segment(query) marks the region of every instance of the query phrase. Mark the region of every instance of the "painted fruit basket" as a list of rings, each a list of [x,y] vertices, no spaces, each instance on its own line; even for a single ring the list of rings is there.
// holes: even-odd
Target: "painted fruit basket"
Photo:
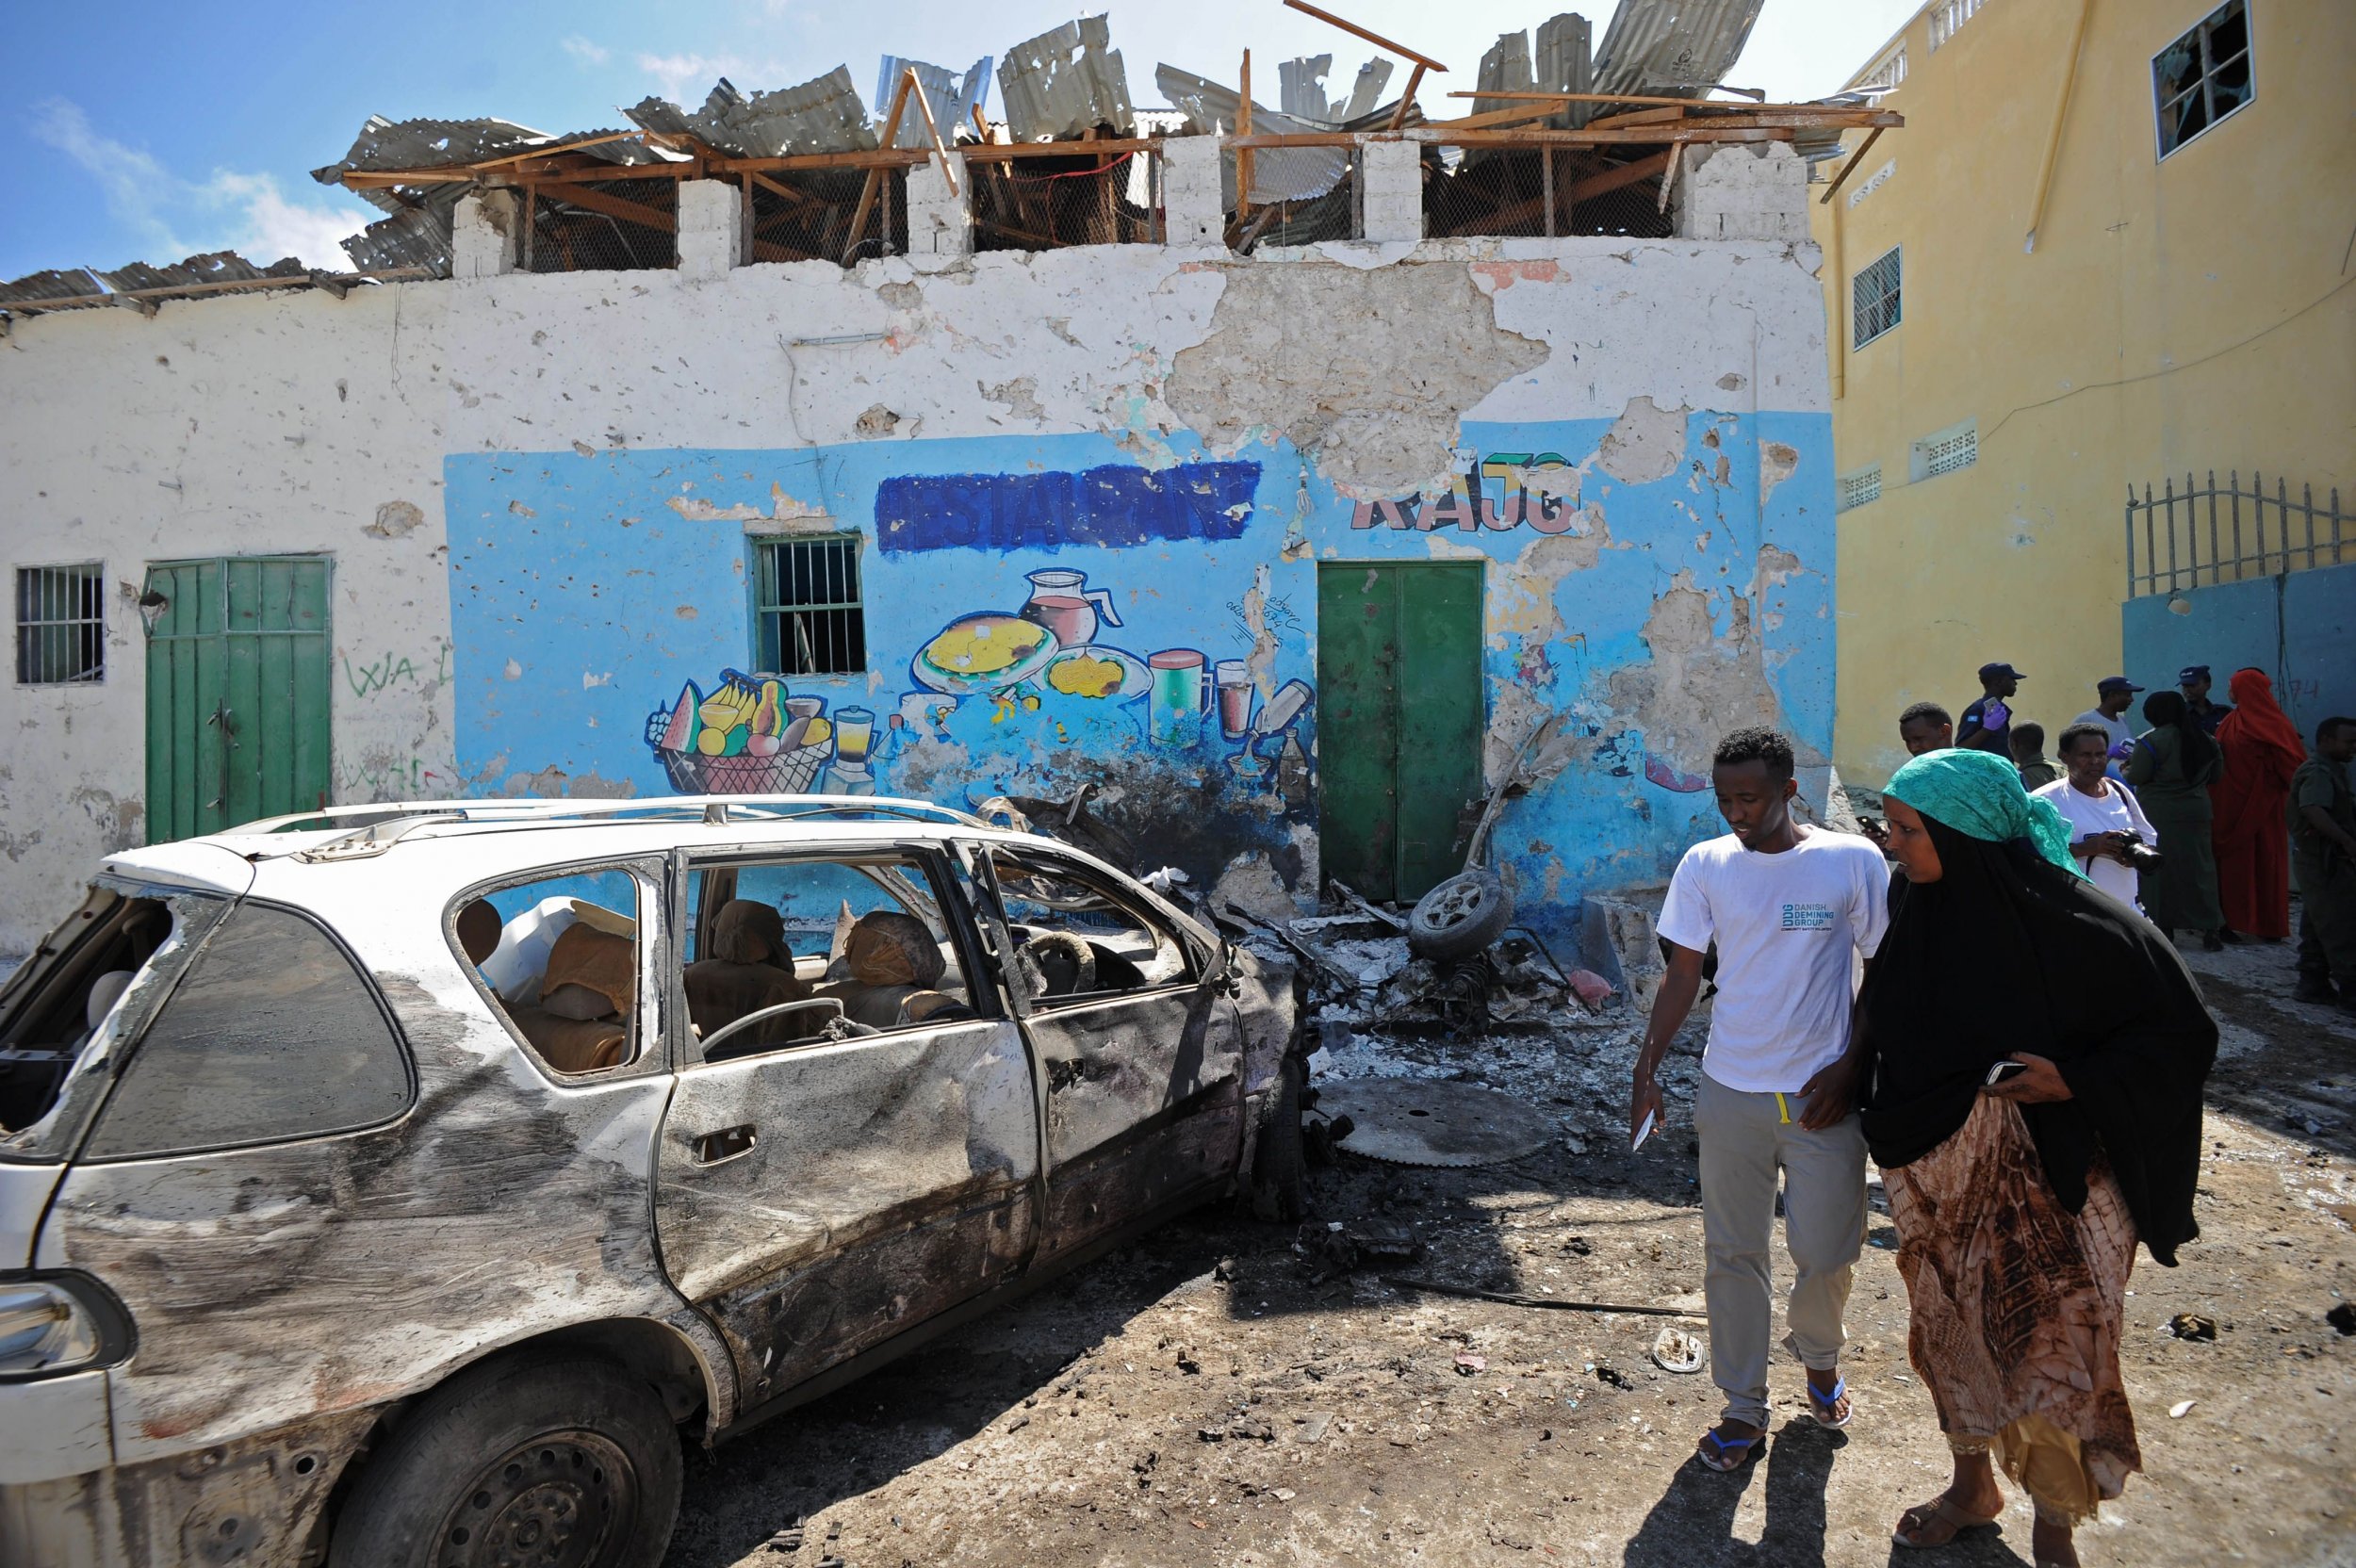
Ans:
[[[809,792],[834,751],[832,731],[819,698],[788,698],[779,681],[728,671],[719,688],[707,697],[690,681],[674,706],[648,715],[645,739],[663,764],[673,788],[682,793],[738,794]]]

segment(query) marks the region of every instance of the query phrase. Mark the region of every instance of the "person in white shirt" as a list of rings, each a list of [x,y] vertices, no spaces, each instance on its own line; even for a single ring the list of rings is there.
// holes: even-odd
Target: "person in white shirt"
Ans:
[[[2148,848],[2156,844],[2157,835],[2127,785],[2105,775],[2110,754],[2107,731],[2098,724],[2086,722],[2072,726],[2063,732],[2056,755],[2066,771],[2064,777],[2031,792],[2053,803],[2071,826],[2071,853],[2096,887],[2138,912],[2138,873],[2133,863],[2136,844]]]
[[[1733,1471],[1759,1456],[1765,1439],[1771,1306],[1770,1250],[1778,1168],[1783,1172],[1787,1243],[1796,1269],[1787,1306],[1787,1346],[1806,1365],[1811,1413],[1824,1427],[1847,1426],[1853,1408],[1837,1364],[1846,1338],[1842,1318],[1866,1221],[1865,1143],[1853,1105],[1854,1068],[1848,1057],[1856,954],[1873,955],[1887,924],[1889,867],[1867,839],[1807,826],[1792,819],[1794,757],[1789,741],[1770,728],[1742,728],[1723,739],[1712,769],[1718,807],[1732,832],[1689,848],[1676,870],[1658,929],[1668,947],[1667,975],[1656,998],[1633,1076],[1631,1135],[1663,1113],[1657,1069],[1697,997],[1705,950],[1717,945],[1716,996],[1694,1107],[1707,1255],[1705,1292],[1715,1380],[1727,1396],[1721,1424],[1699,1439],[1699,1459],[1713,1470]]]

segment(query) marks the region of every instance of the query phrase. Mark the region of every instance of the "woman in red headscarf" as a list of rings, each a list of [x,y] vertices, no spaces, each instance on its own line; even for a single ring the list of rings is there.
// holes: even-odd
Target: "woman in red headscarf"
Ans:
[[[2305,750],[2296,727],[2276,702],[2268,676],[2257,668],[2242,668],[2231,678],[2233,707],[2216,734],[2223,754],[2222,773],[2212,788],[2213,837],[2220,904],[2228,928],[2267,939],[2280,939],[2289,935],[2286,806],[2292,775],[2305,760]]]

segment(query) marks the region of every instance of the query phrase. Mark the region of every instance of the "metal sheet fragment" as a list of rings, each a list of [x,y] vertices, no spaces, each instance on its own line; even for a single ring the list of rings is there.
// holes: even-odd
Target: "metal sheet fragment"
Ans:
[[[1108,125],[1116,136],[1129,136],[1135,123],[1121,56],[1110,47],[1106,17],[1100,15],[1080,19],[1010,47],[998,72],[1002,101],[1013,139],[1027,141],[1079,136],[1090,128]]]
[[[773,91],[757,91],[748,98],[725,78],[720,78],[700,110],[691,113],[665,100],[649,97],[622,112],[635,124],[653,132],[693,136],[721,152],[739,156],[767,157],[827,152],[872,150],[879,146],[875,130],[844,65],[833,71],[805,83]]]

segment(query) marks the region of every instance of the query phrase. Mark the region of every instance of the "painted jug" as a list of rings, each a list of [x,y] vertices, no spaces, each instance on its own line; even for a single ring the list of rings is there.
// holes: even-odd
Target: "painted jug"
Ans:
[[[1051,567],[1027,574],[1034,591],[1020,612],[1022,616],[1051,630],[1065,649],[1091,643],[1101,622],[1116,627],[1122,625],[1108,590],[1088,590],[1085,571]]]

